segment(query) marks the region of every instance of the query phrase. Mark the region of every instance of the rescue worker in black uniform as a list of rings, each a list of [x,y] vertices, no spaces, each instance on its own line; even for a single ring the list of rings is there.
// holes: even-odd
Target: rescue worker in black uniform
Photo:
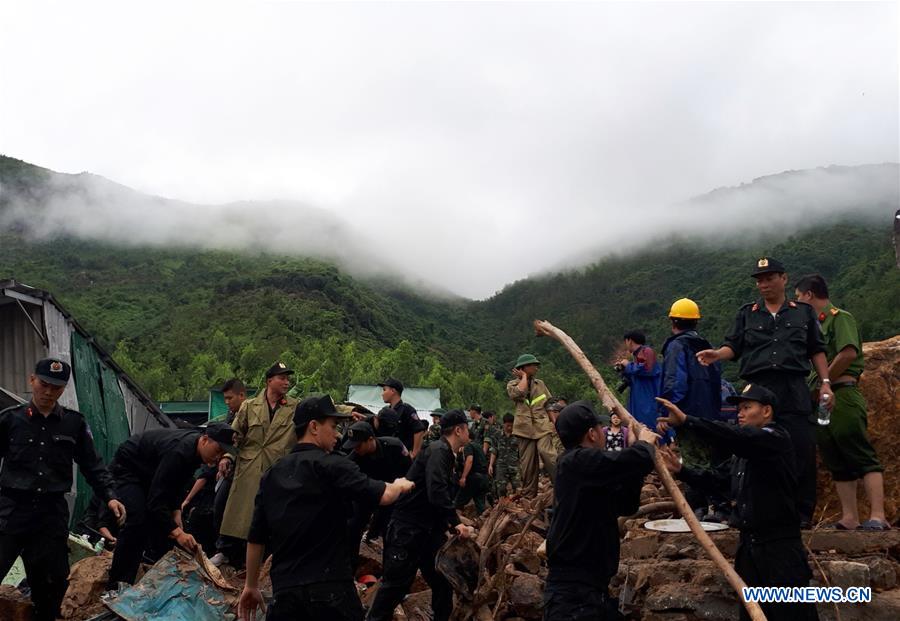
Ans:
[[[376,437],[373,429],[368,422],[356,422],[349,427],[343,446],[349,457],[365,475],[375,480],[389,482],[405,477],[412,463],[407,447],[396,437]],[[355,502],[354,507],[354,515],[351,521],[351,542],[359,543],[365,531],[367,542],[384,536],[392,513],[393,505],[382,506],[372,503]],[[353,568],[357,566],[359,546],[355,545],[352,550]]]
[[[118,447],[110,465],[110,470],[115,480],[116,492],[128,511],[128,517],[119,534],[109,574],[108,588],[117,589],[120,582],[133,584],[142,558],[149,541],[158,552],[175,542],[192,553],[199,545],[194,537],[185,531],[181,519],[181,505],[185,495],[185,490],[199,467],[203,464],[214,467],[226,452],[236,453],[233,445],[234,431],[227,423],[209,423],[205,429],[156,429],[132,436]]]
[[[549,569],[544,594],[544,620],[593,621],[616,618],[616,605],[609,599],[608,582],[618,571],[620,545],[617,518],[623,515],[631,515],[638,509],[644,477],[652,470],[657,435],[642,425],[635,443],[621,451],[606,451],[602,432],[603,422],[588,401],[577,401],[563,408],[556,421],[556,429],[565,450],[557,462],[554,510],[547,537],[547,560]]]
[[[351,415],[337,412],[330,396],[308,397],[298,404],[293,417],[298,443],[289,454],[274,463],[261,479],[248,538],[246,563],[247,579],[239,603],[239,618],[253,620],[264,601],[257,584],[264,550],[272,552],[271,576],[274,596],[266,618],[270,621],[330,621],[337,620],[360,621],[364,614],[353,580],[350,557],[351,548],[359,544],[348,537],[349,501],[388,505],[413,488],[413,484],[402,477],[388,483],[369,478],[348,458],[333,452],[337,438],[337,427],[339,419],[350,419]]]
[[[806,528],[811,522],[816,502],[816,448],[813,422],[810,418],[813,410],[807,383],[812,364],[819,377],[829,377],[825,346],[815,310],[808,304],[787,300],[785,290],[787,282],[784,265],[772,257],[764,257],[756,261],[752,273],[762,298],[758,301],[744,305],[738,312],[733,329],[718,349],[706,349],[695,354],[702,365],[707,365],[726,360],[741,360],[740,377],[748,382],[765,387],[775,393],[778,405],[774,417],[790,436],[797,462],[798,490],[798,509],[801,522]],[[834,400],[830,382],[824,382],[819,397],[824,396],[830,409]]]
[[[447,531],[453,529],[463,538],[473,536],[473,529],[460,523],[450,491],[455,454],[469,441],[468,420],[462,410],[451,410],[441,417],[441,438],[421,451],[414,460],[407,476],[416,486],[413,492],[397,503],[385,537],[383,558],[384,576],[367,618],[372,621],[391,621],[395,608],[408,593],[418,570],[432,589],[433,621],[447,621],[452,613],[452,589],[446,578],[434,569],[436,554],[445,541]]]
[[[657,399],[668,411],[668,416],[658,419],[664,427],[670,425],[690,429],[710,443],[731,450],[736,458],[731,473],[730,485],[735,495],[734,521],[740,530],[740,539],[735,558],[735,570],[749,586],[806,587],[812,575],[808,563],[806,550],[802,542],[797,502],[797,474],[791,439],[785,428],[772,418],[778,401],[774,393],[761,385],[748,384],[740,395],[727,397],[729,402],[738,405],[738,426],[723,422],[703,419],[686,414],[668,400]],[[720,491],[728,488],[729,482],[719,471],[695,470],[683,466],[673,452],[665,448],[662,452],[667,468],[681,479],[696,487]],[[818,619],[815,603],[769,603],[761,605],[768,621],[801,621]],[[742,604],[739,610],[743,621],[751,618]]]
[[[57,618],[67,588],[69,568],[67,547],[69,514],[65,494],[72,490],[72,463],[76,463],[96,495],[119,522],[125,518],[125,507],[117,500],[112,479],[95,448],[89,428],[81,413],[59,406],[58,401],[65,389],[71,373],[70,364],[54,358],[38,361],[30,380],[32,395],[30,402],[0,411],[0,457],[3,461],[0,473],[0,577],[5,576],[21,554],[30,588],[35,621],[49,621]]]

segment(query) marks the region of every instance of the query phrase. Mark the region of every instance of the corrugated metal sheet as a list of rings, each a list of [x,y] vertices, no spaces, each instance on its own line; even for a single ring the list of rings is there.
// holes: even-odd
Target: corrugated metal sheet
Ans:
[[[118,379],[125,405],[126,414],[132,435],[153,429],[164,428],[155,417],[151,415],[146,406],[142,404],[135,394],[131,392],[128,385],[120,378]]]
[[[26,399],[30,399],[31,391],[28,380],[36,362],[46,356],[46,348],[26,316],[26,311],[37,326],[43,326],[43,320],[41,315],[42,307],[24,302],[20,305],[10,298],[0,297],[4,303],[0,304],[0,385]]]
[[[45,301],[43,309],[45,332],[48,342],[47,350],[49,356],[58,358],[72,364],[73,360],[70,352],[72,335],[74,331],[70,320],[65,317],[52,303]],[[59,400],[61,406],[79,411],[76,387],[77,378],[73,375]]]

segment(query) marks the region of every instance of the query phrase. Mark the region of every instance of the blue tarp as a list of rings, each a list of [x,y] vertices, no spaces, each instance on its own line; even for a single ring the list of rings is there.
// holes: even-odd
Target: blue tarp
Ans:
[[[172,550],[160,559],[142,578],[138,584],[123,590],[105,603],[108,608],[127,621],[221,621],[230,617],[230,607],[223,592],[211,583],[204,579],[196,562],[184,553]]]

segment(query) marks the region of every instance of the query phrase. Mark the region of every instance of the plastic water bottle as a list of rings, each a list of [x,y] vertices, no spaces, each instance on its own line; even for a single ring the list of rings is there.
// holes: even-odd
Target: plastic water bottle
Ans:
[[[819,425],[825,426],[830,424],[831,411],[827,407],[830,395],[826,394],[822,394],[819,400],[817,410],[817,421]]]

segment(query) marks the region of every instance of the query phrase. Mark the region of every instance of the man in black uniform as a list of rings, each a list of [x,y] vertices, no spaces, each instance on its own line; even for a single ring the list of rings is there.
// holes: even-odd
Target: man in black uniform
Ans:
[[[382,387],[382,399],[399,417],[399,424],[397,435],[410,452],[410,456],[414,459],[421,449],[426,427],[419,418],[416,409],[412,406],[402,401],[403,384],[395,379],[389,378],[377,386]]]
[[[225,452],[236,452],[233,444],[234,430],[226,423],[209,423],[205,429],[159,429],[132,436],[118,447],[110,466],[118,494],[128,511],[128,517],[119,535],[109,574],[109,589],[117,589],[120,582],[133,583],[148,541],[159,547],[168,547],[172,541],[192,552],[199,546],[192,535],[184,531],[181,519],[181,507],[186,487],[201,464],[215,467]]]
[[[797,465],[798,487],[798,507],[801,523],[807,527],[811,522],[816,502],[816,449],[813,423],[810,419],[812,405],[806,379],[810,374],[811,363],[819,377],[828,377],[828,367],[823,339],[815,311],[810,305],[786,300],[787,279],[784,266],[774,258],[764,257],[755,262],[752,274],[762,297],[758,302],[745,304],[738,312],[734,327],[720,348],[701,350],[696,355],[701,364],[708,365],[720,361],[741,359],[740,377],[748,382],[765,387],[775,393],[778,405],[774,416],[790,436]],[[827,381],[822,387],[820,396],[827,400],[829,409],[833,401],[833,391]]]
[[[67,588],[69,568],[67,543],[69,514],[65,494],[72,489],[72,463],[76,463],[96,495],[121,522],[125,517],[125,508],[116,498],[111,477],[96,451],[88,426],[81,413],[59,406],[58,401],[69,380],[71,369],[66,362],[51,358],[39,361],[30,379],[32,397],[31,402],[0,411],[0,457],[3,461],[0,473],[0,577],[6,575],[18,556],[22,556],[33,603],[35,621],[53,620],[59,615],[61,603]]]
[[[547,537],[548,574],[544,594],[544,619],[548,621],[566,620],[577,621],[614,619],[615,606],[609,601],[608,582],[618,571],[620,544],[617,520],[619,516],[632,514],[638,509],[643,478],[652,470],[657,435],[642,425],[636,442],[630,447],[618,452],[605,452],[601,420],[588,401],[577,401],[563,408],[556,421],[556,428],[565,450],[557,462],[554,511]]]
[[[456,496],[455,505],[457,509],[464,507],[469,501],[473,501],[478,515],[484,512],[486,505],[486,498],[490,487],[488,475],[488,463],[481,442],[472,437],[469,442],[465,445],[461,454],[463,461],[459,482],[459,490]]]
[[[350,426],[343,446],[349,457],[365,475],[375,480],[389,482],[405,477],[411,465],[411,461],[408,450],[399,439],[391,437],[375,437],[374,431],[368,422],[356,422]],[[354,515],[351,521],[351,542],[359,543],[363,532],[367,531],[367,541],[384,536],[392,513],[393,505],[380,506],[358,502],[354,504]],[[358,559],[358,544],[353,549],[353,565],[355,569]]]
[[[385,538],[384,553],[384,578],[367,617],[371,621],[391,621],[395,608],[408,593],[418,569],[432,590],[432,608],[435,621],[447,621],[452,611],[452,589],[446,578],[435,570],[435,556],[445,541],[447,531],[452,528],[463,538],[473,536],[472,528],[461,524],[455,509],[450,491],[454,455],[469,439],[468,421],[462,410],[451,410],[441,417],[442,439],[432,443],[416,457],[407,476],[416,486],[412,493],[397,503]]]
[[[380,410],[376,416],[372,418],[373,429],[376,433],[376,437],[390,437],[399,438],[400,418],[397,412],[390,407],[386,406]]]
[[[668,411],[668,416],[658,419],[664,425],[673,425],[691,429],[710,443],[730,450],[736,456],[730,483],[736,499],[733,519],[740,530],[740,542],[735,558],[735,569],[749,586],[807,587],[812,574],[808,564],[806,551],[802,542],[797,504],[797,484],[796,467],[791,439],[782,425],[772,419],[777,400],[773,392],[758,384],[748,384],[740,395],[727,397],[729,402],[738,405],[738,426],[723,422],[703,419],[686,414],[668,400],[657,399]],[[668,469],[690,484],[702,489],[722,491],[730,482],[718,471],[696,471],[682,466],[677,457],[670,450],[663,450],[663,457]],[[798,603],[761,604],[768,621],[795,621],[814,620],[818,618],[815,605]],[[750,618],[744,606],[740,606],[742,620]]]
[[[266,547],[273,553],[271,575],[274,597],[267,616],[268,621],[329,621],[336,620],[361,621],[363,610],[354,585],[350,559],[351,547],[359,544],[348,537],[349,501],[388,505],[413,488],[412,483],[402,477],[388,483],[369,478],[349,459],[333,452],[337,437],[338,419],[350,419],[351,415],[337,412],[330,396],[304,398],[296,407],[293,419],[298,441],[291,453],[277,461],[263,476],[255,501],[255,508],[248,538],[246,583],[239,602],[239,614],[242,619],[254,620],[256,610],[264,602],[258,587],[259,572]]]

